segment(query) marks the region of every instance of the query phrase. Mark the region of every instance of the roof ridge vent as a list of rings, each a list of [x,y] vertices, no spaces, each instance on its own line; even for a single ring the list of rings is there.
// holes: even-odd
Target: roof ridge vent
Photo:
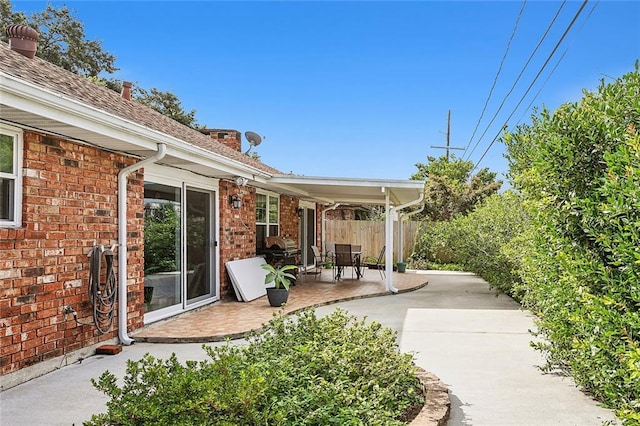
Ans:
[[[37,41],[39,37],[39,33],[34,29],[26,25],[9,25],[5,31],[9,41],[9,47],[15,51],[30,59],[34,59],[37,47]]]

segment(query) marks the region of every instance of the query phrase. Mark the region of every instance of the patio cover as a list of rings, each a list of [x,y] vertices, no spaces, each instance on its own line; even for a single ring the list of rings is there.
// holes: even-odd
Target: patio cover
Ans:
[[[354,205],[385,205],[385,244],[387,248],[385,256],[386,279],[385,283],[388,291],[397,292],[397,290],[393,285],[393,222],[396,214],[408,207],[419,204],[423,201],[425,181],[419,180],[397,180],[349,178],[314,177],[291,175],[276,175],[267,180],[268,184],[278,186],[280,191],[329,206],[338,206],[342,204]],[[402,232],[402,219],[399,223],[400,234]],[[323,223],[325,218],[323,213]]]

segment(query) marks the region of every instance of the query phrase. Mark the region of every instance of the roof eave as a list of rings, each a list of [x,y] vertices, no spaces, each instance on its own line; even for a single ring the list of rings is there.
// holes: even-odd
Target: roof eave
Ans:
[[[193,145],[174,137],[83,103],[58,93],[43,88],[0,71],[0,82],[1,104],[82,129],[110,138],[130,144],[133,150],[155,152],[158,143],[166,143],[168,150],[168,155],[199,164],[210,166],[225,173],[234,174],[263,182],[270,178],[272,174],[238,161]]]

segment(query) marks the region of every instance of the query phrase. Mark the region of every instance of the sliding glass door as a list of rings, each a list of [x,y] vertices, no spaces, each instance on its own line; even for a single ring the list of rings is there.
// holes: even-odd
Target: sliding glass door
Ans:
[[[180,305],[182,301],[182,264],[181,259],[182,251],[181,247],[182,223],[182,188],[145,181],[144,210],[145,225],[144,234],[145,311],[149,312]]]
[[[299,218],[299,246],[301,249],[301,259],[303,266],[310,267],[314,266],[315,258],[311,246],[316,244],[315,209],[304,206],[305,207],[301,207]]]
[[[178,182],[174,185],[149,181],[145,181],[144,205],[145,209],[145,246],[144,250],[145,268],[145,321],[155,321],[207,302],[217,297],[215,254],[215,192],[185,185]]]
[[[186,261],[187,283],[187,303],[190,304],[209,297],[214,296],[213,273],[213,257],[212,230],[213,226],[212,221],[213,200],[212,193],[194,189],[188,188],[186,192]]]

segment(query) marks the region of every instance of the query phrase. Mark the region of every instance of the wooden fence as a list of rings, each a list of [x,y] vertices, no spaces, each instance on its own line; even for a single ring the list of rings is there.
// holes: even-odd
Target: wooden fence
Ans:
[[[377,257],[385,243],[385,221],[336,220],[326,220],[325,225],[325,241],[340,243],[350,243],[362,246],[362,253],[366,256],[375,256]],[[404,237],[404,246],[403,251],[405,260],[412,254],[419,229],[419,222],[405,221],[403,225]],[[398,245],[398,223],[394,221],[394,262],[397,261]]]

